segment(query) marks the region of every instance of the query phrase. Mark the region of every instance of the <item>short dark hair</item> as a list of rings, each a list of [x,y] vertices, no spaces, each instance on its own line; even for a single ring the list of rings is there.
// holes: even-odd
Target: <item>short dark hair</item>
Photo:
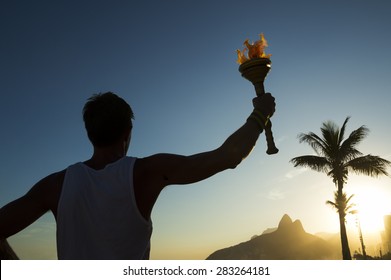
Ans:
[[[94,146],[107,146],[113,144],[121,138],[127,129],[132,129],[132,119],[134,119],[134,115],[132,109],[126,101],[112,92],[106,92],[104,93],[94,94],[87,101],[83,109],[83,118],[89,139]]]

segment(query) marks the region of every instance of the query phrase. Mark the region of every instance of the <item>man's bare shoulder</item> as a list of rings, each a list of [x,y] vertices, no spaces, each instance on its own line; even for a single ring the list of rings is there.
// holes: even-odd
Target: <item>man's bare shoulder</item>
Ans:
[[[151,155],[153,156],[149,156],[142,158],[137,158],[134,168],[134,174],[136,178],[142,178],[142,181],[149,180],[153,180],[154,175],[159,169],[159,156],[157,155]]]
[[[176,169],[181,165],[185,164],[185,161],[188,157],[180,155],[164,153],[159,153],[146,157],[137,159],[135,166],[135,171],[137,175],[141,175],[144,179],[147,179],[155,182],[156,183],[166,184],[168,180],[171,170]]]
[[[65,177],[66,171],[66,169],[50,174],[39,181],[36,185],[37,186],[39,186],[40,188],[47,189],[45,188],[51,189],[57,187],[61,187]]]

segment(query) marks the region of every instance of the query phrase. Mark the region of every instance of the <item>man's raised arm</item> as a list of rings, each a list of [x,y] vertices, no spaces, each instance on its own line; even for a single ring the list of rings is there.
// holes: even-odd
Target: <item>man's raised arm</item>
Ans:
[[[267,118],[262,116],[272,116],[275,110],[275,105],[274,98],[270,94],[266,94],[261,97],[257,97],[253,101],[255,109],[244,125],[226,139],[224,143],[218,148],[214,150],[189,156],[184,156],[168,154],[158,154],[141,160],[140,165],[144,165],[149,171],[151,176],[157,179],[154,185],[159,185],[161,188],[167,185],[178,184],[188,184],[198,182],[226,169],[234,168],[246,157],[247,157],[255,145],[260,133],[262,132]]]

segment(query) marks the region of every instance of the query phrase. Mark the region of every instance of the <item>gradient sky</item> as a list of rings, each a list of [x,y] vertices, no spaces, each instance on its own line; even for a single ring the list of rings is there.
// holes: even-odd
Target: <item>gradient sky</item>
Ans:
[[[264,86],[276,97],[277,110],[273,120],[274,137],[281,152],[268,157],[263,134],[252,154],[237,169],[224,172],[202,182],[187,186],[171,186],[164,190],[153,211],[154,228],[151,257],[155,259],[204,259],[215,250],[242,242],[270,227],[275,227],[285,212],[294,220],[300,219],[308,233],[338,232],[338,216],[324,201],[333,199],[334,184],[326,175],[309,170],[294,168],[289,161],[293,157],[312,153],[311,147],[298,143],[298,133],[312,131],[319,134],[322,121],[331,120],[341,126],[346,116],[351,116],[347,129],[348,133],[364,124],[370,129],[370,133],[359,148],[364,154],[379,155],[391,161],[390,105],[391,101],[391,56],[390,51],[391,1],[333,1],[190,1],[31,1],[7,0],[0,3],[0,52],[1,70],[0,121],[1,133],[0,206],[26,193],[35,182],[47,175],[90,157],[92,150],[83,127],[81,111],[86,99],[96,92],[114,91],[130,103],[135,113],[133,136],[129,155],[140,157],[162,152],[188,155],[216,148],[233,132],[243,124],[252,110],[251,100],[255,95],[251,84],[239,75],[235,52],[247,38],[254,42],[262,31],[269,43],[268,53],[272,54],[272,67]],[[351,175],[346,188],[347,194],[356,194],[356,202],[363,211],[362,225],[364,234],[374,227],[368,221],[376,221],[380,228],[382,216],[391,212],[391,178],[376,179]],[[55,238],[55,221],[48,213],[31,226],[9,239],[21,258],[56,259]],[[354,231],[354,222],[347,223]]]

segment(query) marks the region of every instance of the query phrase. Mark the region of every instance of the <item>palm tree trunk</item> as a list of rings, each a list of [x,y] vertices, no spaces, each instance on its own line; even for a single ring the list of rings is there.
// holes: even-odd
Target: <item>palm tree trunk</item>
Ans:
[[[339,213],[340,227],[340,231],[341,243],[343,260],[352,260],[350,251],[349,246],[346,229],[345,222],[345,214],[343,213]]]
[[[341,207],[343,203],[340,203],[340,207],[338,210],[340,227],[340,231],[341,243],[343,260],[352,260],[347,236],[345,220],[346,213],[345,212],[345,207]],[[343,181],[338,181],[338,195],[339,199],[343,200],[343,191],[342,193],[343,187]]]

